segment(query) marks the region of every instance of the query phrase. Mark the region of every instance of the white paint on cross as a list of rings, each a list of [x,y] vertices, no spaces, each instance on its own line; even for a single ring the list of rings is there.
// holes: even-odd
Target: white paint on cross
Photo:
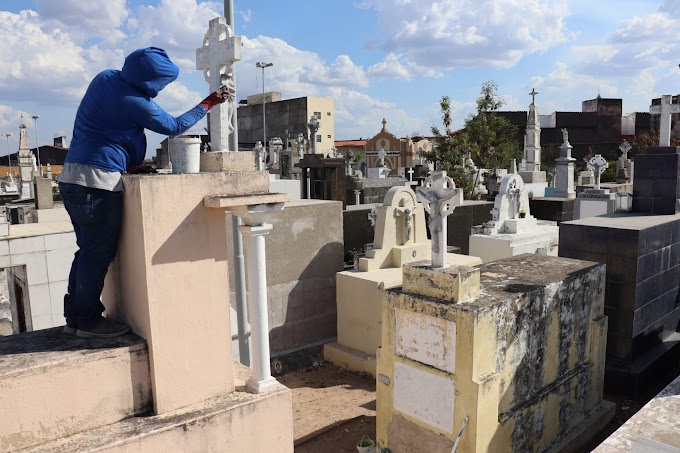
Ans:
[[[588,160],[587,165],[588,169],[594,172],[595,176],[595,189],[598,190],[600,189],[600,183],[601,175],[608,167],[608,162],[600,154],[596,154],[595,156]]]
[[[659,131],[660,135],[659,142],[659,147],[666,147],[670,146],[671,128],[671,118],[673,113],[680,113],[680,104],[672,104],[672,95],[663,95],[661,98],[661,105],[654,105],[650,106],[650,114],[655,115],[660,115],[660,122]]]
[[[431,176],[426,179],[423,187],[417,187],[416,192],[418,201],[423,203],[425,209],[429,215],[428,226],[430,230],[432,242],[432,268],[441,268],[446,266],[447,240],[447,218],[460,203],[462,199],[460,188],[456,188],[453,180],[447,176],[445,171],[435,171]]]
[[[241,36],[235,36],[223,17],[216,17],[209,22],[208,30],[204,36],[203,47],[196,49],[196,69],[204,71],[204,76],[210,87],[211,92],[217,91],[222,84],[229,87],[231,96],[226,102],[212,108],[210,112],[210,119],[211,143],[212,151],[224,151],[229,149],[229,136],[233,129],[231,122],[231,117],[236,107],[235,102],[235,87],[232,75],[232,69],[235,62],[241,60],[242,54]]]

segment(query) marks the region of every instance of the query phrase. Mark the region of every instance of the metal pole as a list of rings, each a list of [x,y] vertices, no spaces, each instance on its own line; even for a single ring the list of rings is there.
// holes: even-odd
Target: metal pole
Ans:
[[[265,108],[266,104],[265,89],[265,79],[264,81],[265,73],[265,66],[262,66],[262,79],[263,107],[263,143],[265,154],[266,152],[267,147],[266,134],[266,123]]]
[[[8,160],[9,172],[10,176],[12,174],[11,169],[11,158],[9,144],[9,138],[13,135],[10,133],[5,133],[4,135],[6,136],[7,142],[7,154]]]
[[[235,106],[232,118],[232,122],[233,132],[229,139],[229,149],[232,151],[238,151],[238,127],[237,114],[238,108]],[[224,15],[228,24],[231,28],[233,33],[235,34],[234,16],[233,0],[224,0]],[[232,69],[232,79],[236,87],[235,63]],[[236,102],[236,97],[233,101]]]
[[[242,222],[239,217],[232,215],[232,235],[235,291],[239,355],[239,359],[240,363],[246,366],[250,366],[250,351],[248,327],[245,273],[245,264],[243,250],[243,239],[238,227]],[[224,0],[224,6],[225,16],[227,23],[235,34],[233,7],[233,0]],[[230,138],[230,148],[234,151],[238,151],[237,107],[232,117],[233,132]],[[233,70],[234,84],[235,82],[235,64]]]
[[[40,118],[38,115],[33,115],[32,117],[34,120],[35,137],[36,145],[37,162],[39,169],[39,173],[42,177],[42,168],[40,160],[40,154],[38,142],[37,125],[37,119]]]

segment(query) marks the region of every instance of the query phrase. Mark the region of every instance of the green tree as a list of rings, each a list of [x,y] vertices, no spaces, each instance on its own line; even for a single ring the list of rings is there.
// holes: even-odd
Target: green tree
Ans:
[[[522,151],[516,139],[517,127],[504,117],[495,114],[504,104],[503,99],[497,95],[498,85],[492,81],[487,81],[482,86],[476,102],[477,111],[468,116],[461,131],[451,131],[450,99],[445,96],[440,103],[444,128],[443,134],[437,127],[432,126],[432,132],[437,138],[437,142],[432,151],[426,154],[427,159],[438,163],[440,168],[450,173],[456,184],[464,189],[464,193],[472,195],[476,182],[476,175],[466,170],[464,162],[469,153],[475,164],[483,168],[490,169],[489,176],[496,176],[498,169],[509,167],[512,158],[521,159]]]

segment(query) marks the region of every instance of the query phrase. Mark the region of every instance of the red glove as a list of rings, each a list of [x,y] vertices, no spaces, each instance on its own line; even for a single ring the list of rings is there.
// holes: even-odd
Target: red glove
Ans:
[[[225,102],[226,97],[224,95],[224,90],[222,86],[220,89],[212,93],[202,101],[200,104],[206,107],[207,110],[209,110],[214,106]]]

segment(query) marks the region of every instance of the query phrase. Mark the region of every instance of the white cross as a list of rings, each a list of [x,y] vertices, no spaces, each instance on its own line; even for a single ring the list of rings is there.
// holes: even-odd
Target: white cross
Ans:
[[[432,242],[432,268],[441,268],[446,266],[447,238],[447,218],[459,204],[461,188],[455,188],[455,183],[451,178],[447,176],[445,171],[435,171],[432,175],[425,180],[424,187],[416,187],[417,200],[423,203],[425,209],[430,216],[428,222],[428,226],[430,230]]]
[[[650,114],[660,114],[660,122],[659,131],[660,135],[659,142],[659,147],[666,147],[670,146],[671,126],[671,115],[674,113],[680,113],[680,104],[672,104],[672,95],[663,95],[661,98],[661,105],[654,105],[650,106]]]
[[[587,166],[588,169],[594,172],[596,180],[595,187],[596,191],[600,189],[600,179],[601,175],[608,167],[608,162],[599,154],[597,154],[589,160],[588,159]]]
[[[413,182],[413,176],[414,172],[413,168],[409,168],[407,172],[409,175],[409,181],[412,182]]]
[[[632,147],[629,142],[626,141],[628,140],[624,140],[622,144],[619,146],[619,150],[623,153],[621,157],[625,160],[629,159],[628,158],[628,154],[632,148]]]
[[[233,80],[230,76],[234,63],[241,60],[242,50],[241,37],[233,34],[224,17],[217,17],[209,21],[209,27],[204,37],[202,48],[196,49],[196,69],[204,71],[204,76],[210,87],[211,92],[217,91],[221,85],[230,85],[231,90],[235,91]],[[231,131],[231,114],[230,109],[235,109],[235,100],[232,96],[231,100],[212,108],[210,114],[211,147],[213,151],[229,150],[229,135]]]

